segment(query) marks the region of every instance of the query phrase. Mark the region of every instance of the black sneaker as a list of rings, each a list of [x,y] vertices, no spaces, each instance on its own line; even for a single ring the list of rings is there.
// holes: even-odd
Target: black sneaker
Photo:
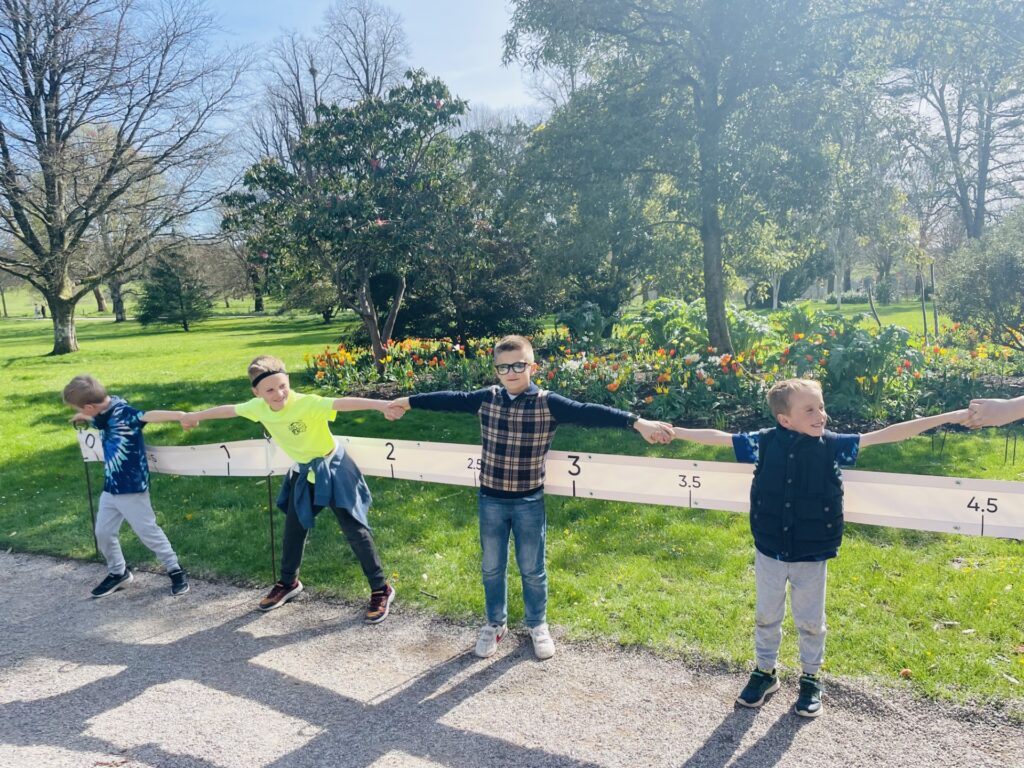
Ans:
[[[101,583],[94,588],[91,592],[92,598],[100,598],[111,594],[121,589],[133,580],[133,574],[127,566],[122,574],[108,574]]]
[[[268,594],[259,602],[259,609],[265,612],[278,608],[298,595],[303,589],[302,582],[297,579],[291,584],[287,585],[280,581],[276,582]]]
[[[823,689],[820,679],[816,675],[802,674],[799,680],[799,695],[795,708],[796,714],[805,717],[818,717],[823,711],[821,696]]]
[[[781,685],[774,669],[771,673],[755,668],[747,684],[735,701],[743,706],[754,708],[759,707],[764,704],[767,696],[777,691]]]
[[[370,624],[374,624],[382,622],[387,616],[389,612],[391,604],[395,597],[395,590],[387,583],[383,589],[371,592],[370,602],[364,617],[364,622]]]
[[[190,589],[186,572],[180,567],[175,570],[168,573],[171,583],[171,594],[175,596],[187,593]]]

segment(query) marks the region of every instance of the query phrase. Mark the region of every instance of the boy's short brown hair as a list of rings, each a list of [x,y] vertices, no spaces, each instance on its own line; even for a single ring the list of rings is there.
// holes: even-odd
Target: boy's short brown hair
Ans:
[[[767,395],[767,401],[772,413],[776,417],[780,415],[788,415],[790,411],[790,400],[794,393],[801,392],[814,391],[820,395],[822,390],[819,382],[812,379],[798,378],[780,381],[771,387]]]
[[[67,404],[77,408],[81,408],[87,405],[98,404],[106,400],[108,395],[103,385],[95,378],[88,374],[82,374],[73,378],[63,389],[63,401]]]
[[[521,350],[531,358],[533,357],[533,349],[532,344],[526,337],[519,335],[507,335],[498,341],[494,346],[493,355],[496,356],[500,353]]]
[[[260,355],[251,362],[248,367],[248,376],[251,384],[263,374],[288,373],[285,364],[281,359],[274,356],[268,355]]]

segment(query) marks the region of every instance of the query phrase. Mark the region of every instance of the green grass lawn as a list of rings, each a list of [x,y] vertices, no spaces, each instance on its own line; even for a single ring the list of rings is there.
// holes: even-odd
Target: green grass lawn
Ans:
[[[41,295],[33,289],[22,287],[4,292],[8,319],[33,319],[33,305],[40,305],[44,303]],[[253,313],[254,303],[252,296],[243,298],[219,298],[213,301],[212,312],[215,316],[244,315]],[[104,294],[107,298],[108,311],[104,313],[99,312],[96,301],[91,294],[83,298],[76,307],[75,316],[81,318],[102,318],[113,319],[113,312],[110,304],[108,291],[104,290]],[[139,284],[132,283],[126,289],[125,301],[127,314],[133,317],[138,298]],[[273,312],[280,306],[280,302],[274,299],[265,299],[265,312]],[[44,322],[50,324],[48,317]]]
[[[907,329],[916,336],[920,336],[924,325],[919,301],[900,302],[887,305],[881,305],[876,301],[875,308],[883,325],[896,325]],[[839,313],[848,318],[862,313],[870,316],[868,321],[873,327],[875,324],[869,305],[865,304],[844,304]],[[932,305],[930,301],[927,305],[927,319],[929,338],[934,331],[933,322]],[[811,302],[815,308],[830,311],[835,311],[835,303]],[[940,312],[939,318],[940,327],[951,323],[950,318]]]
[[[0,359],[5,383],[0,423],[0,547],[88,559],[94,557],[83,467],[59,391],[74,374],[89,371],[140,408],[199,408],[249,398],[244,368],[255,354],[272,351],[300,372],[303,354],[335,342],[340,329],[311,318],[256,318],[213,318],[187,333],[95,319],[78,323],[81,353],[46,357],[52,343],[49,323],[20,320],[0,321]],[[933,697],[989,703],[1024,718],[1024,682],[1022,544],[853,525],[830,574],[828,673],[878,681]],[[744,515],[550,497],[549,514],[550,619],[574,638],[593,638],[646,647],[708,663],[745,667],[752,656],[753,593],[752,546]],[[371,478],[374,534],[402,601],[470,624],[481,620],[483,605],[473,489]],[[160,520],[185,565],[192,573],[252,583],[270,582],[265,481],[245,478],[182,478],[159,475],[153,478],[153,496]],[[940,456],[929,437],[866,450],[858,466],[863,469],[1024,480],[1024,446],[1016,466],[1003,463],[1004,432],[990,432],[950,435]],[[361,573],[336,525],[325,517],[310,536],[302,576],[311,588],[351,598],[366,597]],[[391,424],[375,413],[338,415],[335,433],[478,443],[478,427],[472,417],[414,412]],[[681,444],[652,449],[632,434],[565,427],[558,432],[555,449],[729,459],[729,452]],[[172,423],[146,429],[151,444],[203,443],[260,436],[259,427],[241,419],[208,423],[186,436]],[[127,532],[125,551],[132,563],[157,568],[153,557]],[[794,631],[788,622],[782,662],[791,673],[797,668]],[[510,581],[512,617],[523,615],[517,577]],[[898,677],[904,667],[913,671],[909,681]]]

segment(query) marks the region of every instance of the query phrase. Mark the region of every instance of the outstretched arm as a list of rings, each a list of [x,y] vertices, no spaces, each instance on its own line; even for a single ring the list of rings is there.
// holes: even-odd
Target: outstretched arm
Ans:
[[[920,434],[932,428],[946,424],[958,424],[963,422],[967,416],[967,409],[960,410],[912,420],[891,425],[882,429],[861,435],[860,440],[860,447],[862,448],[874,445],[897,442]]]
[[[714,429],[690,429],[679,427],[673,427],[674,439],[683,440],[713,446],[731,446],[733,434]]]
[[[143,413],[140,418],[142,422],[151,423],[157,423],[175,421],[181,421],[189,415],[182,411],[151,410]]]
[[[974,428],[1005,425],[1020,419],[1024,419],[1024,396],[1013,399],[975,399],[970,402],[967,419],[963,422],[966,427]]]
[[[181,420],[182,428],[187,429],[194,428],[201,421],[216,419],[222,419],[233,418],[237,416],[236,405],[223,405],[196,412],[185,413]]]
[[[347,397],[333,399],[333,410],[340,412],[346,412],[362,410],[375,410],[384,413],[390,401],[367,398]]]

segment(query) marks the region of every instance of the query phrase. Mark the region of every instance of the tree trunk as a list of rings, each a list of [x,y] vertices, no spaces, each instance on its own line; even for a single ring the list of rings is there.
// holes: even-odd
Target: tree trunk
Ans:
[[[116,323],[126,322],[126,317],[124,301],[122,291],[123,282],[117,274],[111,276],[108,282],[108,287],[110,291],[112,305]]]
[[[392,297],[392,301],[383,331],[383,337],[385,344],[390,342],[402,303],[407,283],[405,274],[399,276],[398,282]]]
[[[46,299],[51,311],[54,334],[54,344],[50,355],[59,355],[79,351],[74,316],[75,303],[58,297],[47,295]]]
[[[0,285],[0,303],[2,303],[2,312],[5,319],[9,317],[7,308],[6,303],[6,298],[5,291],[2,285]]]
[[[847,266],[844,270],[842,284],[843,288],[841,289],[845,292],[851,291],[852,287],[852,266]]]
[[[923,331],[924,343],[928,344],[927,303],[925,282],[923,272],[923,268],[919,265],[916,279],[920,286],[919,291],[921,306],[923,326]]]
[[[93,294],[97,304],[97,311],[104,314],[108,312],[108,309],[105,298],[102,293],[102,292],[98,286],[93,289]]]
[[[935,279],[935,270],[934,261],[930,266],[931,290],[934,338],[938,338],[939,332],[939,328],[937,304],[937,297]]]
[[[254,301],[254,313],[260,313],[265,312],[263,287],[261,281],[260,271],[254,267],[250,267],[248,271],[249,278]]]
[[[709,80],[703,99],[701,128],[698,140],[700,201],[701,209],[701,234],[704,277],[704,295],[706,307],[708,336],[710,345],[720,353],[733,353],[725,306],[722,248],[722,228],[719,209],[718,146],[721,128],[718,113],[718,89],[716,80]]]

